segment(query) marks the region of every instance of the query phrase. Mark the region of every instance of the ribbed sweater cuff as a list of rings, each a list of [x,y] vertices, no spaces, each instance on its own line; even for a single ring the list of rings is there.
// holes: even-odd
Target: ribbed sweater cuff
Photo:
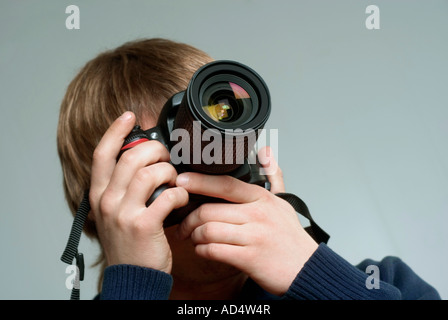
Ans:
[[[379,292],[382,290],[369,290],[365,285],[368,275],[346,261],[324,244],[322,243],[303,267],[284,296],[285,299],[313,300],[368,299],[379,299],[384,298],[385,292]]]
[[[105,300],[161,300],[168,299],[171,291],[173,281],[172,276],[162,271],[131,265],[115,265],[105,268],[103,284],[100,299]]]

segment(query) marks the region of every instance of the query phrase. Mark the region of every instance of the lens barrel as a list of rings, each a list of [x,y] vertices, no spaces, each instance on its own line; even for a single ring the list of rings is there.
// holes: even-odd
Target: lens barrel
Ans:
[[[174,129],[181,128],[187,130],[191,137],[199,137],[200,141],[191,141],[190,146],[190,166],[194,171],[215,174],[225,174],[237,169],[242,163],[240,159],[246,159],[257,138],[257,130],[262,129],[270,116],[270,96],[267,86],[261,77],[252,69],[240,63],[226,60],[221,60],[209,63],[198,70],[193,76],[188,86],[174,121]],[[198,152],[199,148],[194,148],[195,143],[201,143],[200,152],[211,149],[210,143],[214,143],[213,152],[221,153],[214,157],[217,163],[210,164],[201,157],[199,162],[194,154]],[[215,148],[220,142],[220,150]],[[194,129],[201,134],[194,134]]]

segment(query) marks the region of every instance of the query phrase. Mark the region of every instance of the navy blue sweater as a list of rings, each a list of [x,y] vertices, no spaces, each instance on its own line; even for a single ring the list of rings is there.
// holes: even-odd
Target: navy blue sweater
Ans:
[[[366,260],[355,267],[349,263],[324,244],[320,244],[318,248],[300,271],[286,293],[281,297],[274,296],[266,292],[250,280],[247,281],[240,295],[240,299],[286,299],[290,300],[327,299],[357,299],[394,300],[440,299],[438,292],[412,271],[406,264],[396,257],[387,257],[380,261]],[[169,274],[160,271],[132,265],[113,265],[105,269],[102,291],[99,298],[117,300],[125,299],[140,300],[159,300],[168,299],[171,291],[173,280]],[[378,267],[373,273],[366,271],[367,267],[372,265]],[[374,279],[374,272],[379,278]]]

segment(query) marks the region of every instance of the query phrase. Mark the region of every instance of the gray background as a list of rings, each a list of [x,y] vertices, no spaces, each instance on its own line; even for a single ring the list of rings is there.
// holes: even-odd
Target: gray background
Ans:
[[[61,172],[56,149],[56,130],[60,103],[67,85],[83,64],[100,52],[137,38],[148,37],[164,37],[188,43],[203,49],[217,59],[234,59],[248,64],[262,75],[270,88],[273,102],[273,112],[267,128],[279,128],[279,162],[286,176],[287,189],[303,198],[320,224],[331,234],[330,246],[354,265],[365,258],[380,259],[388,255],[398,255],[423,278],[437,288],[444,299],[448,298],[447,254],[448,198],[448,100],[447,96],[448,52],[448,1],[425,1],[234,1],[2,1],[0,5],[0,128],[1,132],[0,187],[1,206],[0,217],[0,299],[67,299],[70,293],[65,286],[65,265],[59,259],[65,245],[72,219],[63,197]],[[79,5],[81,14],[81,30],[67,30],[65,8],[71,4]],[[97,269],[88,267],[81,293],[84,300],[95,296]],[[366,6],[376,4],[380,8],[381,30],[366,30]],[[95,260],[98,251],[96,244],[83,237],[80,245],[89,266]]]

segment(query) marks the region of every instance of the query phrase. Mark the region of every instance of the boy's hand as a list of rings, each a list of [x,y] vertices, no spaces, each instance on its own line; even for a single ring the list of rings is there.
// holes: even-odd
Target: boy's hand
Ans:
[[[224,199],[233,203],[214,203],[204,204],[187,216],[178,229],[178,234],[181,239],[191,238],[195,246],[197,254],[203,257],[232,265],[249,275],[256,282],[267,291],[280,296],[285,293],[305,263],[319,246],[301,226],[297,214],[290,204],[260,186],[249,184],[228,176],[214,176],[195,173],[183,173],[177,177],[176,184],[189,192]],[[279,168],[269,179],[272,186],[271,190],[276,193],[285,191],[281,172]],[[268,155],[261,162],[277,166],[275,159]]]
[[[119,264],[131,264],[155,269],[170,273],[172,265],[171,251],[164,232],[163,223],[166,216],[175,208],[188,204],[188,193],[182,187],[174,187],[177,173],[175,169],[168,163],[170,156],[166,148],[160,143],[156,141],[144,142],[125,152],[117,163],[116,159],[125,139],[135,124],[135,116],[130,112],[126,112],[112,124],[103,137],[95,150],[93,159],[90,194],[90,200],[92,211],[100,241],[104,249],[108,265]],[[147,208],[145,203],[156,188],[166,183],[173,187],[166,190]]]

